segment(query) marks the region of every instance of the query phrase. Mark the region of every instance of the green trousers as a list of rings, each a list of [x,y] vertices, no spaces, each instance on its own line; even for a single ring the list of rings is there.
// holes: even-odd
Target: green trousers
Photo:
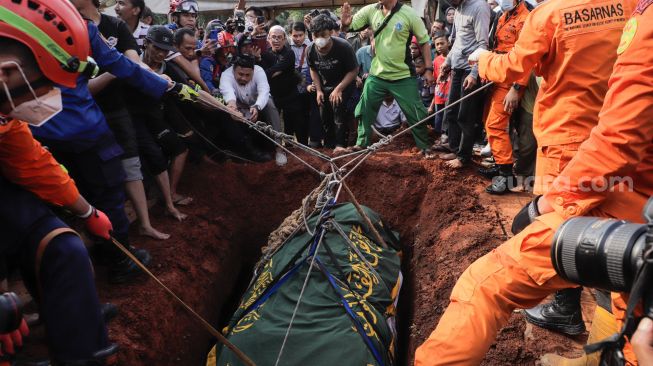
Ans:
[[[370,143],[371,137],[373,132],[371,127],[376,120],[381,104],[386,95],[391,94],[397,102],[407,119],[409,125],[411,126],[426,117],[428,113],[422,102],[418,92],[418,85],[415,77],[410,77],[394,81],[387,81],[371,75],[366,80],[359,103],[356,107],[355,116],[359,119],[357,145],[367,147]],[[426,122],[411,130],[416,143],[417,147],[421,149],[426,149],[430,147]]]

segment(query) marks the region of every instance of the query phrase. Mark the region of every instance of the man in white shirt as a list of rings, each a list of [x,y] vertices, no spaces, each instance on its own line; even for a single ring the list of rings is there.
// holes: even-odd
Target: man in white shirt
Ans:
[[[392,96],[388,95],[383,101],[378,112],[376,121],[374,124],[374,129],[380,134],[385,136],[394,133],[402,124],[408,121],[399,106]]]
[[[234,64],[223,72],[220,79],[220,90],[225,102],[229,108],[240,113],[246,118],[253,122],[262,120],[270,124],[275,131],[281,131],[281,122],[279,114],[270,96],[270,87],[265,72],[260,66],[256,65],[253,58],[249,56],[240,56],[235,60]],[[275,159],[278,166],[283,166],[288,162],[285,154],[281,148],[277,146]]]

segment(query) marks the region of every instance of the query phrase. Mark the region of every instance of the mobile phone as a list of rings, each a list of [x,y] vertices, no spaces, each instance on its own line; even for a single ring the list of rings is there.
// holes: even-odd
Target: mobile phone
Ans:
[[[265,22],[265,17],[261,16],[257,16],[257,24],[264,24]]]
[[[216,41],[218,40],[218,30],[216,29],[212,29],[214,30],[211,30],[209,35],[209,39]]]
[[[319,10],[315,9],[310,13],[310,15],[313,19],[314,18],[318,16],[319,14],[320,16],[320,14]]]

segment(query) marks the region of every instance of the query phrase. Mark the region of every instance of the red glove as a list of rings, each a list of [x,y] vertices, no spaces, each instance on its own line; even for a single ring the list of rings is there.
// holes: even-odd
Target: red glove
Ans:
[[[85,225],[88,232],[94,235],[102,238],[108,240],[110,239],[112,230],[113,230],[112,225],[106,214],[99,210],[93,207],[91,213],[85,220]]]
[[[29,330],[25,319],[22,319],[21,323],[19,328],[9,333],[0,334],[0,343],[2,344],[2,348],[0,350],[0,356],[7,354],[12,355],[16,352],[14,347],[22,347],[23,343],[23,338],[29,334]]]

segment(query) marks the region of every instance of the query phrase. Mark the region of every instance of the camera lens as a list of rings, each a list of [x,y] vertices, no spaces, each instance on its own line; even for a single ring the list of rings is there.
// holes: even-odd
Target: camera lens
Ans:
[[[8,333],[18,328],[22,317],[21,307],[22,307],[21,303],[17,295],[11,291],[0,295],[0,333]]]
[[[628,292],[631,288],[634,276],[643,263],[641,259],[645,244],[646,226],[613,219],[604,219],[589,217],[577,217],[566,221],[556,232],[551,250],[551,260],[556,271],[563,279],[585,286],[594,287],[617,292]]]

